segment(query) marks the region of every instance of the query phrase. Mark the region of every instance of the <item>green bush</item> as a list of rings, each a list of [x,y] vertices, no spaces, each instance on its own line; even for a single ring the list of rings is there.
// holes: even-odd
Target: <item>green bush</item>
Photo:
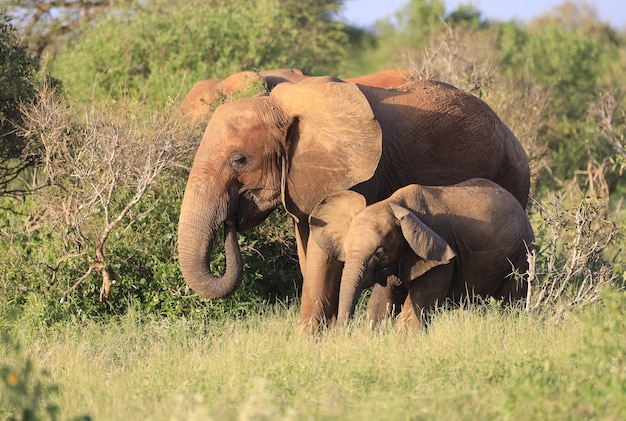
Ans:
[[[512,82],[517,90],[523,91],[532,85],[551,93],[541,129],[538,135],[548,147],[550,159],[546,174],[551,175],[543,179],[542,190],[561,188],[566,180],[571,180],[577,171],[586,169],[589,161],[599,164],[616,152],[615,145],[604,141],[600,135],[601,130],[597,119],[591,118],[590,111],[603,92],[614,92],[619,109],[625,104],[621,88],[624,82],[624,60],[621,52],[626,44],[626,38],[599,21],[583,16],[572,18],[562,14],[557,9],[556,16],[536,20],[526,27],[512,22],[498,26],[496,53],[500,75],[506,75]],[[619,121],[615,115],[614,128],[618,130],[623,121]]]
[[[17,128],[22,124],[22,116],[19,107],[21,101],[28,101],[34,97],[34,84],[37,77],[38,63],[30,55],[26,47],[20,44],[17,32],[10,23],[10,19],[4,10],[0,7],[0,196],[6,192],[10,183],[21,173],[23,169],[33,165],[35,161],[34,157],[24,159],[23,154],[28,142],[21,136]]]
[[[196,80],[223,77],[238,71],[286,67],[305,68],[310,74],[325,73],[334,68],[343,56],[342,42],[346,39],[341,26],[310,12],[305,6],[295,7],[299,2],[285,2],[277,0],[266,0],[251,2],[243,0],[223,0],[209,3],[199,1],[151,2],[145,10],[119,11],[83,29],[64,52],[58,55],[53,64],[54,74],[61,78],[74,99],[85,100],[95,96],[117,98],[123,94],[159,101],[183,96]]]
[[[242,286],[230,297],[218,300],[204,299],[191,290],[182,277],[178,263],[176,242],[178,218],[185,178],[183,173],[178,178],[163,182],[153,188],[134,210],[134,214],[143,215],[134,224],[123,231],[114,233],[108,250],[109,264],[116,280],[107,304],[97,300],[102,279],[94,272],[60,304],[60,300],[85,271],[86,262],[67,253],[67,238],[44,217],[36,203],[27,200],[22,207],[14,210],[31,216],[25,225],[19,214],[5,214],[0,233],[4,241],[0,246],[0,289],[4,292],[0,308],[0,317],[7,314],[9,306],[37,302],[41,311],[37,319],[45,325],[75,319],[104,319],[125,313],[131,304],[143,312],[162,316],[216,318],[242,315],[276,301],[292,301],[299,296],[301,277],[293,236],[293,222],[283,209],[275,211],[265,223],[253,230],[239,234],[245,270]],[[223,269],[223,251],[216,247],[212,267],[217,272]]]

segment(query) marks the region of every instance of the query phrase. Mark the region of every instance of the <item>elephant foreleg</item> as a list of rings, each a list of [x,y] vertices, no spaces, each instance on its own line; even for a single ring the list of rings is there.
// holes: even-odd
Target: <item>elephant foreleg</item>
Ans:
[[[444,265],[437,266],[431,269],[419,277],[410,282],[409,287],[409,295],[401,314],[398,319],[398,328],[401,330],[418,330],[422,328],[426,328],[430,317],[437,306],[441,305],[447,297],[454,271],[454,264],[449,263]]]
[[[322,326],[330,323],[336,318],[338,310],[339,290],[343,263],[331,258],[319,247],[315,241],[309,241],[306,250],[306,268],[303,280],[303,286],[301,302],[301,325],[306,329],[312,332],[316,331]]]

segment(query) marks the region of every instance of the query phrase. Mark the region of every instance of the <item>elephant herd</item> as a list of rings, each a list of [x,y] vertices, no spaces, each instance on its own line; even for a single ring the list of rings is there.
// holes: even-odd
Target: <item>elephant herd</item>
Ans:
[[[242,282],[243,262],[235,233],[259,225],[275,208],[282,205],[293,218],[300,266],[303,278],[300,318],[301,326],[310,332],[331,324],[346,324],[363,289],[373,286],[366,315],[371,324],[394,314],[401,328],[416,329],[424,328],[433,309],[448,300],[458,302],[469,296],[492,296],[508,304],[526,296],[526,280],[510,274],[527,272],[526,254],[535,239],[526,212],[530,181],[528,156],[518,140],[485,101],[442,82],[411,79],[409,72],[394,70],[346,80],[325,76],[308,76],[296,69],[279,69],[256,73],[242,72],[225,79],[198,82],[182,102],[191,118],[206,118],[206,129],[195,156],[182,201],[178,234],[179,260],[183,276],[192,289],[204,297],[219,298],[233,293]],[[231,95],[250,81],[263,81],[267,92],[219,105],[210,113],[220,94]],[[223,228],[226,269],[221,277],[210,270],[211,252],[219,230]]]

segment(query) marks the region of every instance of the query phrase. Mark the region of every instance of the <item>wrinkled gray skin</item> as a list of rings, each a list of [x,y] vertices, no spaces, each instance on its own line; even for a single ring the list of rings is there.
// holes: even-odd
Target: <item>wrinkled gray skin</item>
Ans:
[[[362,290],[377,283],[385,283],[389,274],[395,274],[409,291],[399,319],[400,325],[416,329],[424,325],[429,313],[446,299],[458,303],[469,293],[484,297],[491,296],[509,302],[525,297],[527,289],[526,281],[510,276],[513,269],[524,274],[528,267],[526,255],[534,240],[533,231],[523,208],[511,194],[493,182],[483,179],[474,179],[453,186],[435,187],[412,185],[399,189],[389,198],[368,206],[364,197],[353,191],[339,192],[321,201],[310,215],[311,234],[314,240],[331,256],[345,262],[340,285],[338,324],[343,326],[352,315]]]
[[[206,297],[219,298],[232,293],[240,284],[243,270],[235,236],[226,236],[226,273],[220,277],[210,272],[211,253],[218,230],[229,219],[239,231],[251,228],[262,222],[281,203],[294,218],[299,259],[303,275],[303,289],[301,303],[301,323],[313,330],[336,317],[342,263],[330,257],[313,242],[309,242],[308,218],[315,205],[327,195],[351,188],[362,194],[369,204],[384,199],[400,187],[413,183],[436,185],[453,184],[476,176],[492,179],[510,191],[524,207],[527,203],[529,186],[528,157],[517,139],[488,106],[476,97],[445,84],[431,81],[413,81],[397,89],[383,89],[354,84],[327,77],[312,77],[297,83],[280,83],[268,94],[224,104],[217,108],[208,123],[189,176],[181,208],[178,236],[179,259],[183,275],[193,290]],[[396,298],[392,286],[373,292],[373,318],[383,317],[389,309],[405,301],[401,293]]]

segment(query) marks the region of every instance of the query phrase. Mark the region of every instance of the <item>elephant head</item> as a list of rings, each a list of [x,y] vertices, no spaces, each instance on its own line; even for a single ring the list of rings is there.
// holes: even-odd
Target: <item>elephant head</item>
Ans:
[[[297,221],[306,219],[316,203],[331,193],[348,188],[371,177],[380,160],[382,137],[381,130],[366,99],[356,85],[325,77],[307,79],[298,84],[282,83],[269,94],[227,103],[217,108],[209,121],[192,166],[181,207],[178,238],[179,258],[183,275],[193,290],[206,297],[217,298],[231,294],[239,285],[243,271],[237,242],[229,223],[225,226],[226,272],[219,278],[210,269],[211,253],[219,227],[231,219],[238,230],[246,230],[262,222],[281,202]]]
[[[391,201],[383,201],[367,206],[364,196],[352,191],[343,191],[332,195],[322,200],[314,209],[310,216],[311,234],[315,242],[331,256],[345,263],[341,278],[339,302],[338,325],[344,324],[353,313],[362,290],[377,283],[382,284],[386,282],[388,275],[396,275],[405,284],[425,273],[433,267],[448,263],[457,255],[446,241],[425,224],[412,212],[400,203]]]

